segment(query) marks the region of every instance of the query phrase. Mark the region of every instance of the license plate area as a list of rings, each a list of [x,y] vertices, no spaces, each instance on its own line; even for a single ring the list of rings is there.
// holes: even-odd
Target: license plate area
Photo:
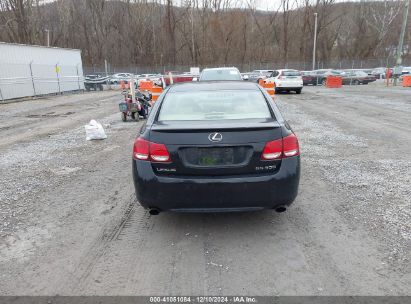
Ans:
[[[246,165],[249,161],[251,157],[252,151],[252,147],[244,146],[224,146],[222,147],[195,147],[185,148],[181,149],[182,158],[185,166],[190,167],[204,168],[217,167],[231,167],[242,166]]]

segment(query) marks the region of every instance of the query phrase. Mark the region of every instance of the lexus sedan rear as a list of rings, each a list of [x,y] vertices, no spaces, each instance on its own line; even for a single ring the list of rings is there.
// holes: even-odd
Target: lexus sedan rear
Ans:
[[[212,82],[184,83],[169,87],[155,104],[150,115],[134,143],[132,169],[137,198],[141,205],[150,210],[151,215],[163,211],[209,212],[224,211],[240,211],[270,209],[284,212],[297,196],[300,172],[300,152],[297,138],[281,115],[270,96],[254,82]]]

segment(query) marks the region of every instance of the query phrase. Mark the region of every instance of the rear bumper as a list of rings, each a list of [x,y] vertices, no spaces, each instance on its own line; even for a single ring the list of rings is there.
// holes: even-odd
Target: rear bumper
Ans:
[[[300,157],[293,157],[282,160],[281,167],[276,173],[257,175],[221,177],[207,177],[159,176],[154,174],[151,163],[145,161],[133,160],[133,176],[137,199],[144,208],[156,208],[161,210],[188,211],[233,211],[248,210],[269,209],[284,205],[290,205],[297,196],[300,174]]]
[[[291,89],[289,90],[296,89],[301,89],[303,86],[303,81],[278,81],[278,79],[275,83],[276,85],[276,89]]]
[[[287,90],[291,91],[300,90],[304,87],[303,86],[299,87],[295,86],[291,87],[291,86],[289,87],[276,87],[275,89],[278,91],[283,91]]]

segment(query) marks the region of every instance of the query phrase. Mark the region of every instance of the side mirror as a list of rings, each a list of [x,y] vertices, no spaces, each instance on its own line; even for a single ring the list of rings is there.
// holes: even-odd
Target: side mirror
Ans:
[[[198,81],[198,78],[197,77],[193,77],[192,80],[194,82]]]

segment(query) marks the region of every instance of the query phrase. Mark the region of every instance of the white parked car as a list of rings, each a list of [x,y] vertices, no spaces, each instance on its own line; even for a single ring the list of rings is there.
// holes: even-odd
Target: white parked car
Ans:
[[[161,78],[162,75],[160,74],[143,74],[139,75],[139,78],[150,79],[157,78]]]
[[[121,81],[125,81],[127,84],[130,79],[134,75],[130,73],[116,73],[118,74],[113,74],[110,78],[110,83],[113,84],[120,84]]]
[[[253,71],[249,73],[249,80],[252,81],[259,82],[260,79],[265,79],[271,75],[274,71],[275,70],[253,70]]]
[[[403,67],[402,70],[402,75],[407,75],[411,74],[411,67]]]
[[[156,83],[158,83],[162,81],[162,75],[160,74],[140,74],[138,78],[138,84],[139,86],[141,81],[150,80]]]
[[[303,81],[302,76],[300,71],[289,69],[279,69],[281,70],[276,70],[264,81],[270,83],[275,83],[275,92],[285,91],[287,92],[294,91],[298,94],[300,94],[302,90],[303,86]]]

